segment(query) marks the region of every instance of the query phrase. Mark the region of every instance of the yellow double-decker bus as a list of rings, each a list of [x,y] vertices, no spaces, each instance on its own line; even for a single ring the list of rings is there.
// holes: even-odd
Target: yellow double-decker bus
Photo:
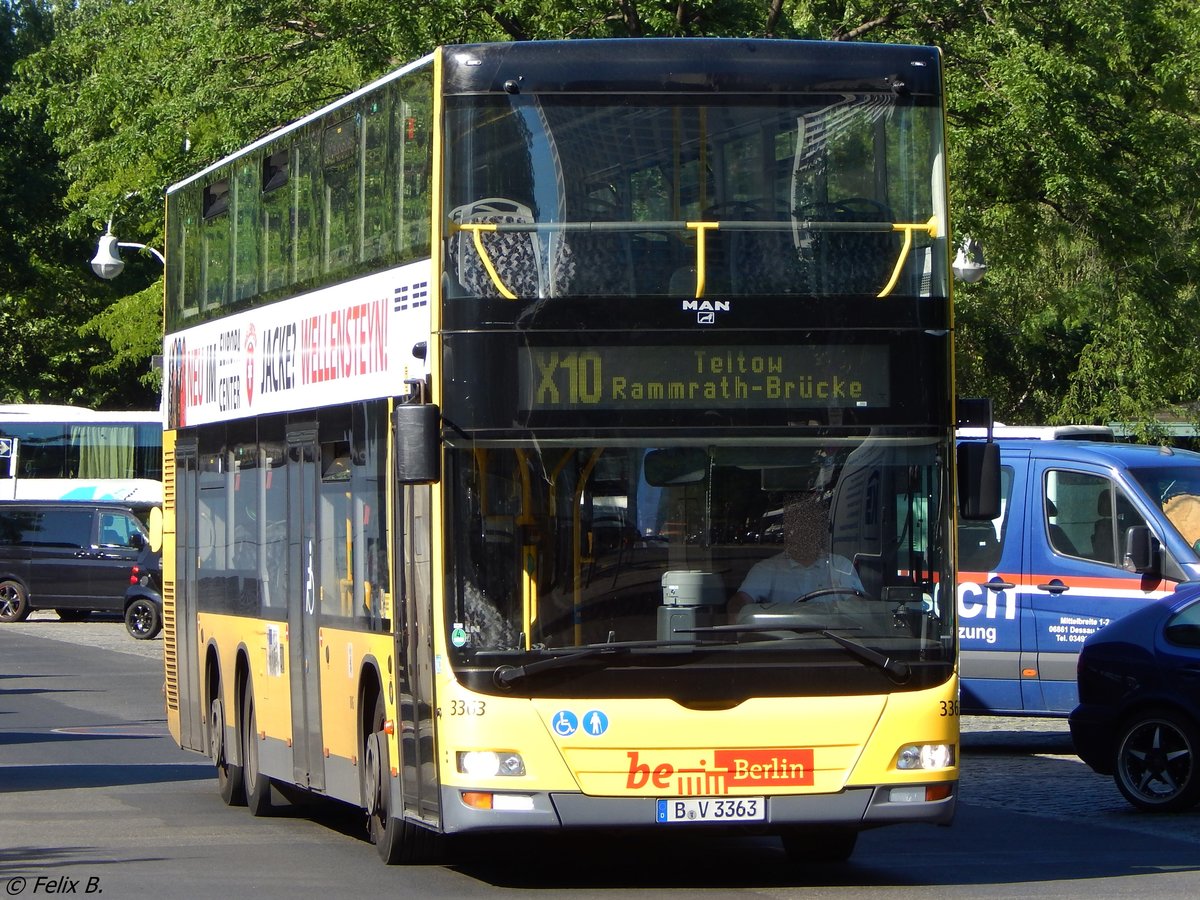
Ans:
[[[363,808],[371,838],[386,862],[419,860],[439,835],[500,830],[721,829],[779,835],[796,860],[846,858],[861,830],[891,823],[950,823],[959,772],[953,542],[956,497],[950,289],[940,54],[934,48],[815,42],[681,39],[510,43],[445,47],[252,144],[168,189],[164,602],[168,718],[179,744],[212,757],[222,798],[261,815],[282,791],[304,790]]]

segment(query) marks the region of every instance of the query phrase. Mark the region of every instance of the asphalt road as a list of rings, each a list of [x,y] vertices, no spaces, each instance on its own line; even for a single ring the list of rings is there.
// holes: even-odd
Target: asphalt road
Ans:
[[[189,898],[204,894],[287,898],[386,894],[393,897],[569,897],[573,900],[635,896],[805,897],[836,893],[838,897],[1200,897],[1200,811],[1157,817],[1130,809],[1109,778],[1095,775],[1074,756],[1064,720],[969,717],[963,723],[959,817],[950,828],[901,826],[864,833],[851,863],[799,872],[787,865],[777,841],[769,838],[719,839],[676,834],[653,839],[605,834],[570,839],[499,837],[457,843],[445,864],[404,869],[382,867],[362,832],[361,817],[329,803],[304,810],[286,806],[265,820],[221,805],[208,760],[179,750],[166,733],[161,696],[161,640],[133,641],[116,620],[63,624],[51,613],[0,628],[0,884],[7,896],[104,893],[105,899],[148,896]]]

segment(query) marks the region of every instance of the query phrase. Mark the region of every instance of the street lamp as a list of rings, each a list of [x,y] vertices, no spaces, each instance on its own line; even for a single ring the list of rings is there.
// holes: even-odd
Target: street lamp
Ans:
[[[978,241],[965,235],[958,245],[957,253],[952,267],[954,275],[957,279],[967,283],[976,283],[982,279],[987,269],[981,245]]]
[[[98,276],[107,280],[117,277],[123,270],[125,265],[120,255],[119,248],[123,247],[143,250],[151,254],[161,263],[165,265],[165,259],[162,253],[154,248],[142,243],[119,241],[112,232],[110,219],[105,234],[99,238],[96,254],[90,262],[92,269]]]

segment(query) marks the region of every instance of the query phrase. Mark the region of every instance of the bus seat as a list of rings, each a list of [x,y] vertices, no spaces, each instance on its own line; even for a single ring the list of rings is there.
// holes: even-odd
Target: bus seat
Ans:
[[[541,262],[539,245],[536,232],[482,232],[480,236],[485,251],[503,286],[518,298],[539,298],[542,294]],[[505,296],[488,271],[476,248],[474,231],[461,230],[453,233],[448,261],[459,283],[472,295],[487,298],[499,298]],[[529,207],[503,198],[487,198],[457,207],[450,212],[451,221],[460,224],[533,224],[535,220]]]
[[[810,255],[814,269],[814,291],[826,294],[878,294],[887,284],[897,260],[901,244],[899,235],[891,231],[846,231],[811,229],[797,229],[797,248]],[[885,206],[867,198],[849,198],[833,202],[809,204],[794,213],[799,221],[828,222],[894,222],[894,216]]]
[[[634,292],[632,255],[628,235],[617,232],[596,231],[558,232],[552,239],[550,273],[551,297],[578,295],[608,295],[631,296]]]
[[[735,294],[774,294],[803,292],[807,290],[808,280],[797,251],[792,245],[788,236],[775,232],[743,232],[734,232],[731,242],[732,276],[732,287]]]

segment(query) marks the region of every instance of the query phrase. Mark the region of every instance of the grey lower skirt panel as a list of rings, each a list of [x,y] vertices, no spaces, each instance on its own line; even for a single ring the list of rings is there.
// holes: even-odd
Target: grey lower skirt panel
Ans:
[[[656,819],[657,798],[624,798],[592,797],[577,793],[532,794],[532,809],[520,811],[480,810],[468,807],[461,800],[459,788],[442,787],[443,826],[447,833],[507,829],[546,829],[658,827]],[[834,794],[787,796],[767,798],[766,820],[737,826],[768,830],[807,825],[852,827],[862,829],[893,823],[949,824],[955,814],[956,794],[937,802],[892,802],[889,787],[851,789]],[[716,822],[679,827],[727,827]]]

